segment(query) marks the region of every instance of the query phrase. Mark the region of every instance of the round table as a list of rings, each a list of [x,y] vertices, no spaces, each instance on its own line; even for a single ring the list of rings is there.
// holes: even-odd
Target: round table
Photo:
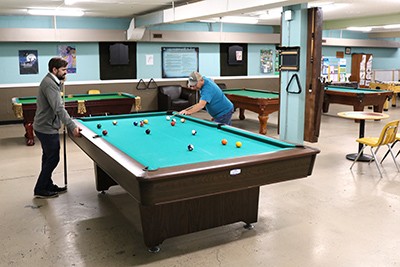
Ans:
[[[389,115],[383,113],[363,111],[348,111],[344,112],[339,112],[337,115],[344,118],[350,119],[354,119],[359,120],[360,124],[359,129],[359,138],[360,138],[364,137],[365,129],[365,120],[376,120],[385,119],[389,118]],[[358,154],[362,149],[363,145],[359,143],[358,153],[353,153],[345,155],[347,159],[354,161],[356,158]],[[366,154],[361,154],[358,160],[359,161],[368,162],[373,160],[373,156]]]

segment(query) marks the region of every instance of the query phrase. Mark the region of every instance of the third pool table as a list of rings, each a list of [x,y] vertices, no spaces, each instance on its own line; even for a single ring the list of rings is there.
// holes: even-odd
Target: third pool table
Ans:
[[[345,87],[331,86],[326,86],[324,92],[323,112],[325,113],[328,112],[330,103],[334,103],[348,105],[352,105],[354,111],[363,111],[365,106],[373,106],[374,112],[382,113],[384,104],[386,100],[391,98],[394,92],[382,90],[365,89]]]
[[[271,113],[279,110],[279,93],[275,92],[266,91],[255,89],[248,89],[244,88],[242,89],[228,89],[222,90],[229,100],[230,99],[234,106],[240,110],[239,117],[243,121],[245,118],[244,113],[245,109],[258,113],[258,117],[260,125],[259,133],[263,134],[267,134],[267,127],[268,115]]]

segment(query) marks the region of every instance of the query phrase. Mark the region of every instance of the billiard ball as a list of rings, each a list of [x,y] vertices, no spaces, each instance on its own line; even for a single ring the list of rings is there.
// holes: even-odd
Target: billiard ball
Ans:
[[[171,121],[171,126],[175,126],[176,122],[175,121]]]
[[[138,126],[138,122],[136,121],[132,123],[135,125],[133,126]]]
[[[172,121],[176,122],[176,120],[177,119],[173,118]]]
[[[103,126],[101,124],[97,124],[97,128],[99,129]]]
[[[146,119],[143,120],[144,124],[148,124],[148,120]]]
[[[170,116],[166,116],[166,120],[170,120]]]
[[[144,122],[142,121],[140,121],[140,127],[143,127],[144,126]]]
[[[239,141],[236,142],[236,147],[239,148],[242,146],[242,143]]]
[[[151,130],[150,132],[150,129],[146,129],[145,133],[146,131],[146,134],[150,134]]]
[[[225,145],[229,142],[225,139],[222,139],[221,141],[222,145]]]
[[[193,151],[194,147],[192,144],[189,144],[187,148],[188,148],[189,151]]]
[[[102,133],[104,136],[108,134],[107,130],[103,130]]]
[[[183,118],[181,118],[181,122],[184,123],[185,121],[185,119]]]
[[[115,120],[111,123],[113,123],[113,125],[117,125],[117,121]]]
[[[196,130],[192,130],[192,135],[196,135],[197,131]]]

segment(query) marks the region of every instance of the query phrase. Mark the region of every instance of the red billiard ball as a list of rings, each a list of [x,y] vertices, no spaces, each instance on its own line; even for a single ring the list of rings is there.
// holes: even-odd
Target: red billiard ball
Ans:
[[[194,146],[191,144],[189,144],[188,147],[187,147],[189,151],[193,151],[194,150]]]
[[[144,126],[144,122],[142,121],[140,121],[140,127],[143,127]]]
[[[103,130],[102,133],[104,136],[108,134],[107,130]]]
[[[146,129],[145,133],[146,131],[146,134],[150,134],[151,130],[150,129]]]
[[[175,121],[171,121],[171,126],[175,126],[176,122]]]
[[[222,145],[225,145],[229,142],[225,139],[222,139],[221,141]]]

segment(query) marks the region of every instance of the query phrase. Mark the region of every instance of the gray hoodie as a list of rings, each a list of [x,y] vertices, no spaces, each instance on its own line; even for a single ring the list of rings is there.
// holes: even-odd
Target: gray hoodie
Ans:
[[[49,72],[43,79],[39,86],[37,98],[37,107],[34,119],[33,127],[35,131],[47,134],[57,134],[61,126],[61,122],[65,124],[70,132],[76,128],[76,124],[72,120],[67,112],[64,107],[60,92],[60,86],[56,80]]]

